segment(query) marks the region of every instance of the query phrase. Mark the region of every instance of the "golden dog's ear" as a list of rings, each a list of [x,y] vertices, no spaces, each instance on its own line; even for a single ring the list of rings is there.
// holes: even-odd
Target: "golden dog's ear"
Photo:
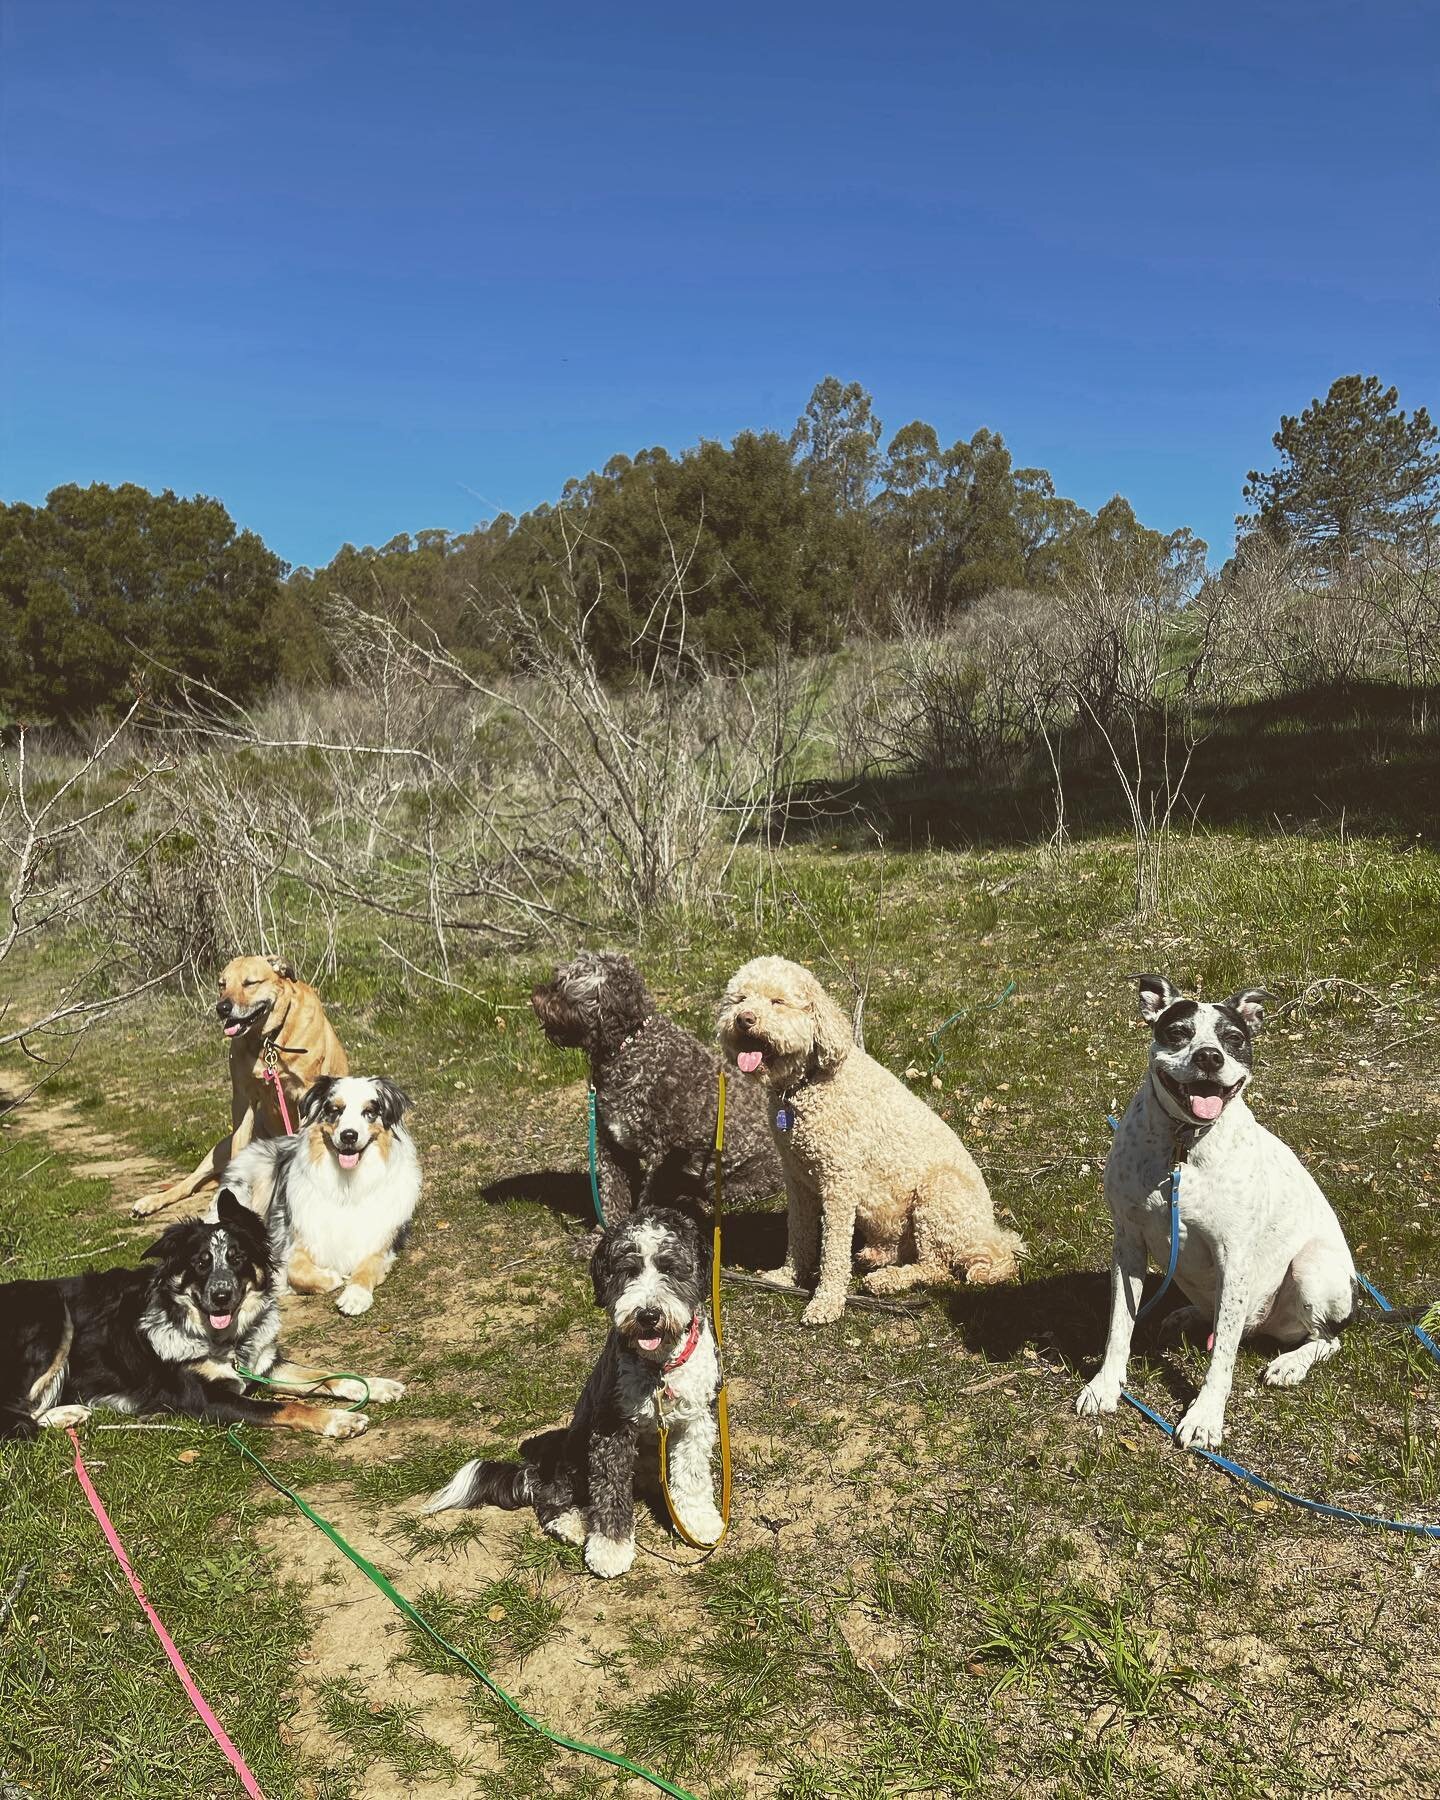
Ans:
[[[813,984],[808,1004],[814,1021],[813,1056],[816,1066],[822,1070],[834,1068],[846,1058],[854,1048],[854,1036],[850,1021],[842,1009],[817,982]]]
[[[297,979],[296,969],[289,959],[283,956],[268,956],[266,960],[275,973],[283,979],[293,981]]]

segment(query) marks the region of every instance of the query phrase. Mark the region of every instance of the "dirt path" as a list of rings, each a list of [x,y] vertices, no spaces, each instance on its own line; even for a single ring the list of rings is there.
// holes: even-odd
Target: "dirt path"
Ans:
[[[124,1139],[93,1124],[77,1104],[61,1100],[48,1100],[38,1095],[24,1102],[23,1108],[11,1116],[28,1132],[43,1138],[51,1148],[72,1160],[74,1174],[81,1177],[105,1179],[112,1184],[112,1196],[120,1210],[127,1210],[131,1201],[163,1179],[167,1172],[163,1164],[138,1152]],[[12,1084],[0,1084],[0,1112],[17,1102],[24,1090]]]

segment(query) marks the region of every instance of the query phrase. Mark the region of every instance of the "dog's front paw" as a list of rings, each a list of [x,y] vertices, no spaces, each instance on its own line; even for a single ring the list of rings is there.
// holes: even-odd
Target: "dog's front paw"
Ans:
[[[687,1534],[698,1543],[708,1546],[718,1543],[724,1533],[724,1521],[713,1503],[702,1506],[696,1506],[681,1515],[681,1521]]]
[[[162,1209],[170,1203],[170,1196],[163,1191],[138,1198],[131,1204],[130,1211],[132,1216],[138,1218],[147,1217]]]
[[[362,1435],[367,1429],[370,1422],[366,1414],[339,1410],[328,1410],[326,1416],[322,1434],[327,1437],[341,1439]]]
[[[1097,1375],[1081,1391],[1076,1401],[1075,1410],[1082,1417],[1096,1416],[1103,1413],[1114,1413],[1118,1407],[1120,1395],[1120,1386],[1104,1380]]]
[[[581,1546],[586,1540],[585,1522],[582,1514],[578,1508],[572,1507],[542,1522],[543,1530],[560,1541]]]
[[[833,1323],[843,1315],[845,1301],[844,1293],[833,1296],[817,1292],[803,1311],[800,1322],[812,1326],[818,1326]]]
[[[373,1304],[373,1293],[370,1289],[352,1282],[345,1286],[335,1301],[337,1309],[347,1316],[357,1316],[369,1310]]]
[[[403,1398],[406,1391],[405,1384],[391,1379],[371,1377],[365,1384],[369,1390],[367,1396],[357,1381],[357,1391],[346,1396],[375,1404],[388,1404],[396,1402]]]
[[[1185,1413],[1176,1429],[1175,1436],[1177,1443],[1184,1449],[1215,1450],[1221,1446],[1224,1434],[1224,1404],[1208,1397],[1202,1393]]]
[[[793,1287],[798,1285],[796,1267],[788,1260],[775,1269],[760,1272],[757,1278],[766,1283],[783,1287]]]
[[[598,1535],[590,1535],[585,1544],[585,1564],[592,1573],[602,1578],[614,1578],[627,1572],[633,1564],[635,1553],[635,1539],[617,1540]]]
[[[78,1426],[90,1417],[91,1407],[81,1404],[73,1404],[53,1407],[39,1417],[38,1422],[41,1426],[48,1428],[62,1428]]]

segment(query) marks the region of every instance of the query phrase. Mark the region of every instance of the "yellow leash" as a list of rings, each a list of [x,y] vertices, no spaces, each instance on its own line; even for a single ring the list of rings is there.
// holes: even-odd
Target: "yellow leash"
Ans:
[[[730,1519],[732,1479],[727,1388],[723,1360],[723,1331],[720,1302],[722,1231],[723,1163],[726,1079],[723,1070],[719,1073],[715,1143],[714,1219],[712,1253],[712,1324],[720,1361],[720,1384],[716,1401],[721,1460],[721,1536],[712,1544],[705,1544],[692,1537],[681,1521],[671,1496],[668,1477],[668,1432],[663,1413],[663,1388],[657,1393],[656,1402],[659,1419],[659,1468],[661,1489],[674,1530],[685,1543],[710,1555],[727,1533]]]

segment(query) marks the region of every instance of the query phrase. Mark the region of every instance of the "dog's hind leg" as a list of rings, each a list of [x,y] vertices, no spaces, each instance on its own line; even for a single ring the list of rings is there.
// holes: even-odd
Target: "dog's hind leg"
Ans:
[[[1350,1315],[1353,1302],[1349,1255],[1326,1240],[1312,1239],[1295,1255],[1267,1316],[1256,1328],[1283,1341],[1299,1336],[1302,1342],[1271,1360],[1262,1375],[1268,1385],[1285,1387],[1298,1385],[1313,1367],[1335,1355],[1340,1347],[1339,1328]]]
[[[345,1286],[345,1277],[337,1271],[318,1265],[303,1246],[296,1244],[292,1249],[287,1275],[289,1286],[297,1292],[314,1293],[332,1292]]]
[[[63,1428],[79,1425],[89,1418],[92,1409],[88,1405],[78,1404],[51,1407],[37,1417],[37,1422],[41,1427],[52,1428]]]

